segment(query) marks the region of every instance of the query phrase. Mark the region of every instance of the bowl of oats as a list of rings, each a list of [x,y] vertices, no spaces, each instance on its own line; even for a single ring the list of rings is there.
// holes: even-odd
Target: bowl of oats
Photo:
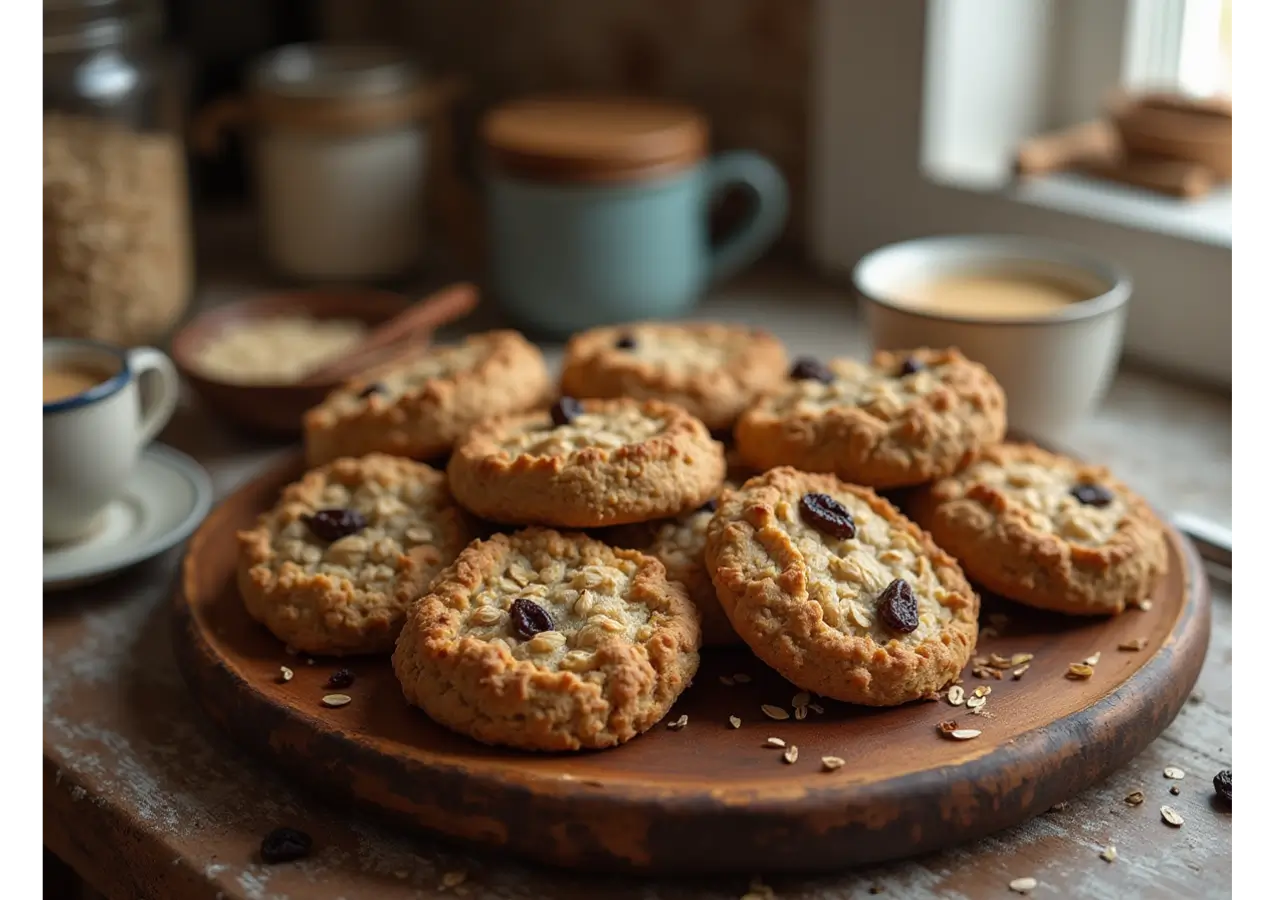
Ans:
[[[227,419],[250,430],[284,436],[300,434],[302,415],[340,384],[341,378],[314,378],[313,374],[357,350],[373,330],[398,316],[411,306],[410,299],[397,293],[371,289],[355,288],[284,291],[256,296],[217,307],[197,317],[174,336],[170,353],[181,374],[206,404]],[[384,348],[381,355],[367,360],[371,365],[428,341],[431,333],[417,331]]]

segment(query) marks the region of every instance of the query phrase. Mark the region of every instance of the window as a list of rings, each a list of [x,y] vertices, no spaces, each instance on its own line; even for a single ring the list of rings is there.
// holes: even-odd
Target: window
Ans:
[[[1190,204],[1080,176],[1059,175],[1025,187],[1011,182],[1012,160],[1021,139],[1099,116],[1113,88],[1175,84],[1196,91],[1230,87],[1230,1],[1220,0],[901,0],[886,3],[815,0],[810,228],[814,259],[831,273],[847,272],[862,255],[883,244],[929,234],[991,231],[1042,235],[1097,249],[1126,266],[1136,283],[1125,335],[1128,355],[1189,377],[1229,386],[1231,378],[1231,272],[1229,191]]]

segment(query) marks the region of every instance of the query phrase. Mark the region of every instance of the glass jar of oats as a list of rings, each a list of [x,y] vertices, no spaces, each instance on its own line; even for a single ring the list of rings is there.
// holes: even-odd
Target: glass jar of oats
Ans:
[[[157,342],[179,320],[189,301],[192,279],[190,214],[177,78],[166,76],[167,63],[159,44],[159,12],[151,0],[44,0],[44,111],[43,134],[44,180],[44,335],[92,338],[127,345]]]

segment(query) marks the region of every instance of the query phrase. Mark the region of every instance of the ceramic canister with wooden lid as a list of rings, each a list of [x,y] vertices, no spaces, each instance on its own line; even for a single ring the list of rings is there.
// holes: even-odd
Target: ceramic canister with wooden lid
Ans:
[[[490,280],[500,303],[527,326],[546,334],[564,335],[579,329],[628,320],[677,316],[690,310],[706,286],[754,261],[778,237],[787,215],[788,199],[784,178],[772,163],[753,151],[736,151],[709,156],[709,124],[699,112],[686,106],[644,99],[548,97],[516,101],[493,110],[484,120],[482,132],[488,155],[487,201]],[[717,245],[710,243],[709,220],[713,202],[732,186],[743,186],[756,196],[751,215]]]

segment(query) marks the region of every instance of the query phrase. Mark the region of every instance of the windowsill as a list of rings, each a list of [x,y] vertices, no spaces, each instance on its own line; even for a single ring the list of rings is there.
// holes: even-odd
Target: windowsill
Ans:
[[[1062,173],[1040,176],[1006,185],[1002,178],[985,171],[930,167],[925,174],[933,182],[946,187],[1001,195],[1013,201],[1103,221],[1127,228],[1154,233],[1207,245],[1230,248],[1232,244],[1231,185],[1218,188],[1205,197],[1193,200],[1179,200],[1137,188],[1074,173]]]

